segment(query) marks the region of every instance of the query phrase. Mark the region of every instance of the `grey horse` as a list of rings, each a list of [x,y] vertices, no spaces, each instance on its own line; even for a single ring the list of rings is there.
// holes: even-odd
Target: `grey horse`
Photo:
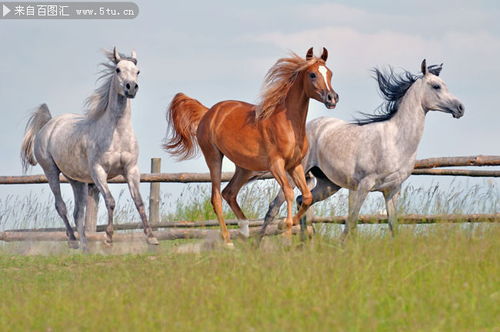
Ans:
[[[463,104],[449,92],[445,83],[439,76],[443,65],[427,67],[425,59],[421,65],[422,75],[414,75],[407,71],[398,75],[391,69],[386,73],[376,69],[374,71],[381,93],[385,100],[378,115],[368,115],[355,123],[349,123],[339,119],[322,117],[309,122],[306,129],[310,148],[303,161],[304,170],[313,174],[317,185],[312,189],[313,203],[326,199],[342,188],[349,189],[348,217],[343,234],[343,238],[356,229],[360,209],[369,192],[378,191],[384,194],[390,229],[394,236],[397,229],[396,200],[403,182],[410,176],[415,164],[417,149],[423,134],[425,117],[429,111],[439,111],[452,114],[453,118],[461,118],[464,113]],[[270,205],[261,230],[262,235],[275,217],[284,201],[283,193],[281,191]],[[300,206],[301,196],[296,200]]]
[[[55,198],[55,208],[65,224],[70,245],[74,248],[78,246],[73,230],[68,220],[66,206],[61,196],[59,176],[61,172],[69,181],[73,189],[75,200],[74,217],[83,251],[88,247],[84,229],[84,220],[89,184],[94,183],[104,198],[108,215],[105,243],[112,245],[113,225],[113,213],[115,206],[115,201],[108,187],[107,180],[118,175],[123,175],[127,181],[132,198],[140,215],[148,243],[159,244],[148,223],[139,189],[140,172],[137,165],[138,153],[138,146],[131,122],[131,99],[135,97],[138,90],[137,80],[139,72],[136,55],[133,50],[131,57],[126,57],[115,49],[111,52],[105,52],[109,62],[103,64],[103,83],[87,100],[87,110],[84,115],[74,114],[65,114],[52,118],[47,105],[43,104],[33,113],[27,124],[21,150],[21,156],[24,172],[32,165],[39,163],[43,169]]]

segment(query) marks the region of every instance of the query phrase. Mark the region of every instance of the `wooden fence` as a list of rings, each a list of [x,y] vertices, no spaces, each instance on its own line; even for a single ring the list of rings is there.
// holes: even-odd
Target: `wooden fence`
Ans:
[[[154,229],[166,228],[170,230],[160,232],[159,239],[194,238],[207,236],[211,230],[198,228],[218,225],[217,221],[193,222],[176,222],[160,223],[160,190],[159,186],[161,182],[176,183],[210,182],[210,177],[208,173],[161,173],[161,158],[151,158],[151,173],[141,174],[141,182],[150,182],[149,213],[151,223]],[[500,177],[500,171],[496,170],[458,169],[450,169],[447,167],[491,166],[500,166],[500,156],[489,156],[480,155],[474,156],[433,158],[417,160],[412,175],[457,176],[480,177]],[[445,222],[500,222],[500,213],[484,215],[446,215],[436,216],[414,215],[401,216],[399,220],[401,224],[407,224]],[[0,233],[0,240],[7,241],[38,240],[50,239],[55,240],[66,240],[63,228],[46,228],[34,230],[11,230]],[[34,184],[47,183],[46,175],[31,175],[27,176],[0,176],[0,184],[6,185],[15,184]],[[99,232],[103,231],[105,227],[96,225],[97,217],[98,199],[89,199],[86,218],[86,228],[89,233]],[[334,217],[328,218],[312,217],[312,223],[345,223],[345,217]],[[360,223],[383,223],[387,222],[386,216],[360,216]],[[135,223],[114,225],[116,230],[138,229],[142,225]],[[234,173],[225,171],[222,175],[222,182],[228,182]],[[109,180],[109,183],[125,183],[124,177],[119,176]],[[250,224],[254,229],[262,224],[262,220],[253,220]],[[120,239],[126,240],[138,235],[118,234]],[[270,179],[273,177],[268,173],[264,172],[260,174],[259,179]],[[227,225],[237,225],[237,220],[228,220]],[[90,240],[99,239],[103,236],[93,235],[89,236]],[[270,233],[280,232],[274,226],[270,228]],[[61,182],[67,182],[67,179],[61,176]]]

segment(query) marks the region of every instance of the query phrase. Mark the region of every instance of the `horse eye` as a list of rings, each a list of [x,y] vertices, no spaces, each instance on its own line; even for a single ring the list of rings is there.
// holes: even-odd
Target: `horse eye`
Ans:
[[[441,86],[437,84],[433,84],[435,85],[432,85],[432,88],[436,90],[440,90],[441,88]]]
[[[116,68],[116,73],[120,73],[120,69],[118,68]]]
[[[314,73],[310,73],[309,75],[311,79],[315,79],[316,78],[316,74]]]

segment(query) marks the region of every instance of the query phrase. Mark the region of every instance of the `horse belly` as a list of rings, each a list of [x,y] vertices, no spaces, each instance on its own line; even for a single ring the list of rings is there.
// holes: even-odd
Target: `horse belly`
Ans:
[[[223,147],[219,147],[222,153],[236,165],[242,168],[254,171],[267,171],[269,168],[269,159],[267,155],[261,155],[255,152],[244,147],[241,149],[224,149]]]

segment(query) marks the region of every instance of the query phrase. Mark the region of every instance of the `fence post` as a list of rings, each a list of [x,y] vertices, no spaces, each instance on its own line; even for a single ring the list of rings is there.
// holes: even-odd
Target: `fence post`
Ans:
[[[97,220],[98,213],[99,195],[99,191],[96,186],[92,184],[88,186],[88,196],[86,209],[85,220],[85,232],[96,232]]]
[[[149,220],[151,224],[156,224],[160,222],[160,215],[159,211],[160,199],[160,182],[152,182],[150,185],[149,209]],[[161,158],[151,158],[151,173],[161,173]]]

